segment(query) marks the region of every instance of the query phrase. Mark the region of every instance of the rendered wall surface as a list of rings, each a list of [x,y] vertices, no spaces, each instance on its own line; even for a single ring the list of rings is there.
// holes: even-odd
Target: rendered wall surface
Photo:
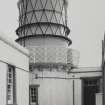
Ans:
[[[7,81],[6,83],[7,79],[7,65],[1,62],[0,63],[0,105],[6,105],[6,91],[7,87],[6,89],[6,85]]]
[[[52,68],[52,71],[50,71],[46,69],[45,69],[41,71],[37,71],[37,67],[31,74],[30,72],[30,85],[39,85],[38,96],[38,101],[40,105],[57,105],[55,104],[60,105],[81,105],[82,103],[82,78],[88,77],[92,78],[90,77],[99,77],[101,76],[101,72],[99,68],[81,68],[75,69],[75,72],[68,73],[64,71],[60,70],[57,71],[56,69]],[[84,69],[84,73],[83,71],[82,69]],[[37,73],[37,77],[36,79],[36,75]],[[85,71],[88,70],[89,72]]]
[[[68,80],[62,79],[59,78],[61,77],[65,77],[65,73],[59,73],[53,72],[49,73],[51,72],[48,73],[44,72],[43,76],[48,77],[46,78],[42,78],[35,79],[35,75],[34,74],[30,76],[31,80],[30,78],[30,86],[31,84],[34,85],[39,85],[38,92],[38,99],[39,105],[63,105],[67,104],[65,105],[70,105],[70,104],[72,105],[72,97],[73,99],[72,94],[73,96],[72,89],[72,80],[66,79]],[[40,74],[39,74],[41,78],[42,75]],[[58,78],[58,79],[56,78],[57,76]]]
[[[28,57],[21,53],[17,50],[12,47],[3,41],[0,40],[0,49],[1,47],[0,54],[0,60],[4,61],[11,64],[12,65],[22,68],[25,68],[23,69],[28,70],[28,64],[29,66],[28,61]]]
[[[77,105],[82,105],[82,101],[81,103],[82,97],[82,81],[80,79],[76,79],[75,81],[74,79],[74,104]]]
[[[16,80],[17,79],[16,81],[16,85],[17,89],[16,87],[17,93],[17,105],[29,105],[29,72],[23,71],[20,69],[16,69],[16,78],[17,76]]]

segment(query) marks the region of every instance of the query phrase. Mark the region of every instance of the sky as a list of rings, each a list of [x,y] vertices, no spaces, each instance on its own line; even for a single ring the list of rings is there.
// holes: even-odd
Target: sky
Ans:
[[[80,55],[79,66],[86,67],[96,67],[101,65],[101,51],[102,53],[101,44],[103,42],[101,42],[104,36],[105,30],[105,0],[67,0],[69,1],[68,8],[68,26],[70,29],[71,30],[70,37],[72,40],[72,44],[70,47],[80,52]],[[0,32],[2,32],[4,33],[11,38],[13,39],[17,38],[16,37],[15,29],[16,30],[18,26],[18,14],[17,1],[19,0],[1,0],[0,5]]]

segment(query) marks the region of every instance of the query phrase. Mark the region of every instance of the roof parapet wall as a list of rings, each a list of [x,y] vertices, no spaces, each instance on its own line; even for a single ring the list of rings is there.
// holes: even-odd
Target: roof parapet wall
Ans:
[[[5,35],[4,33],[0,33],[0,40],[2,40],[2,41],[10,46],[15,49],[27,56],[29,56],[29,54],[28,50],[18,44],[13,40],[12,40]]]

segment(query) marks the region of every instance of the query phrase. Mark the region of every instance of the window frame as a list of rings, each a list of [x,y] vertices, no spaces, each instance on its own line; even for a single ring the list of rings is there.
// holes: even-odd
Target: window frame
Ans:
[[[6,84],[7,84],[7,88],[6,89],[7,89],[7,92],[6,93],[7,96],[6,96],[6,103],[7,103],[7,105],[18,105],[16,104],[17,102],[16,102],[16,70],[15,70],[15,66],[9,64],[7,65],[7,83]],[[10,94],[10,97],[12,97],[12,101],[10,103],[8,99],[9,94],[8,94],[8,86],[10,85],[12,88],[10,89],[12,92],[11,92],[12,94]],[[12,70],[12,72],[9,71],[10,68]],[[9,80],[11,80],[11,84]],[[12,75],[10,76],[10,74]],[[11,74],[12,73],[12,74]],[[10,78],[11,77],[11,78]]]
[[[29,105],[38,105],[38,91],[39,85],[30,85],[29,88]],[[32,97],[31,93],[31,89],[34,88],[36,89],[36,93],[35,98],[36,96],[36,102],[30,102],[32,101],[31,97]],[[33,91],[33,93],[34,93],[34,92]],[[33,96],[34,98],[34,95]]]

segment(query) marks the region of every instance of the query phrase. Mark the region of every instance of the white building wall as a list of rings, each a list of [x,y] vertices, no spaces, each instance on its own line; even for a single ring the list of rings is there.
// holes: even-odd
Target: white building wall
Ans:
[[[62,80],[58,79],[44,79],[42,80],[43,79],[37,81],[36,79],[33,85],[37,84],[40,85],[38,89],[38,99],[39,105],[66,105],[64,104],[69,105],[73,103],[72,100],[73,96],[72,98],[73,93],[72,88],[72,80],[66,80],[60,79]]]
[[[7,90],[6,86],[7,74],[7,65],[1,62],[0,63],[0,105],[6,105],[6,88]]]
[[[18,44],[13,40],[9,39],[6,35],[0,33],[0,60],[13,65],[15,66],[16,64],[17,67],[24,68],[26,70],[28,70],[29,66],[28,68],[29,62],[28,63],[29,59],[28,61],[29,53],[27,50],[27,49],[24,48]]]
[[[59,71],[52,69],[52,71],[47,71],[49,70],[45,69],[41,71],[37,71],[37,69],[35,69],[32,73],[31,75],[30,73],[30,85],[40,85],[38,89],[39,89],[38,92],[38,99],[39,105],[50,105],[48,104],[53,105],[82,105],[82,78],[93,77],[98,77],[102,76],[102,74],[100,70],[101,69],[97,67],[95,68],[88,68],[88,69],[84,67],[84,68],[80,69],[82,68],[75,69],[73,72],[73,70],[69,73],[63,71]],[[35,80],[36,73],[38,78],[36,79]]]
[[[21,69],[16,69],[16,86],[17,100],[17,105],[29,105],[29,72],[25,71],[24,71]]]
[[[0,105],[6,105],[7,95],[7,76],[8,64],[14,66],[16,71],[16,91],[17,105],[29,105],[29,60],[28,55],[29,57],[28,53],[29,54],[27,50],[22,47],[15,42],[11,40],[8,39],[2,35],[0,35]]]
[[[74,79],[74,97],[75,105],[82,105],[82,101],[81,103],[82,99],[82,83],[80,79],[76,79],[75,81]]]

